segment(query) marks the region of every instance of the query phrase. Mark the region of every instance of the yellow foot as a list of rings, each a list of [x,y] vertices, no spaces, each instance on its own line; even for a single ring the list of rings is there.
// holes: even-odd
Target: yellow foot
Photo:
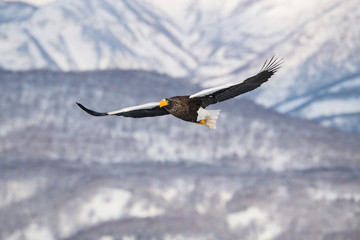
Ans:
[[[198,124],[205,124],[206,120],[202,120],[198,122],[196,123]]]

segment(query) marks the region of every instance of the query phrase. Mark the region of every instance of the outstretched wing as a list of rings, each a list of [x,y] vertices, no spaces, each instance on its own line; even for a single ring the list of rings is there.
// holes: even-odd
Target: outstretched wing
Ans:
[[[160,108],[158,102],[151,102],[153,103],[149,103],[141,105],[130,107],[124,108],[116,111],[108,112],[97,112],[89,109],[85,107],[81,104],[77,103],[78,106],[89,114],[95,116],[103,116],[112,115],[128,117],[135,118],[152,117],[165,115],[170,113],[164,108]]]
[[[280,68],[284,60],[272,57],[269,62],[266,60],[263,66],[258,74],[245,80],[246,81],[232,83],[204,90],[190,96],[190,98],[199,98],[202,102],[203,107],[230,99],[247,92],[253,90],[258,87],[265,82]]]

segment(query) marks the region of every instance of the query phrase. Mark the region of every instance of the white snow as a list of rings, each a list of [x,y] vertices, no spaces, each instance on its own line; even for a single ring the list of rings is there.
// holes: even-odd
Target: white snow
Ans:
[[[98,240],[115,240],[113,237],[108,235],[103,235],[105,236],[101,236]]]
[[[11,235],[7,238],[4,240],[17,240],[21,239],[32,240],[38,240],[42,239],[51,240],[55,239],[55,236],[53,236],[52,231],[42,225],[40,225],[36,223],[33,223],[29,225],[24,229],[16,232]]]
[[[229,200],[231,200],[232,196],[233,196],[233,192],[230,191],[225,189],[219,190],[210,189],[206,191],[205,196],[203,200],[196,203],[195,208],[196,211],[200,214],[205,214],[207,213],[216,211],[225,207]],[[214,199],[216,199],[216,205],[214,205]]]
[[[220,191],[219,195],[220,197],[220,204],[224,206],[225,206],[225,205],[228,201],[232,199],[233,195],[234,194],[230,191]]]
[[[347,98],[343,99],[331,99],[324,101],[319,101],[315,102],[307,107],[303,110],[301,112],[304,117],[311,119],[319,117],[329,116],[339,114],[355,113],[360,112],[360,98]]]
[[[81,207],[81,209],[78,217],[79,221],[87,225],[109,220],[117,219],[124,215],[126,205],[130,198],[132,194],[126,190],[114,188],[105,188],[100,190],[94,195],[89,199],[84,201],[84,203]]]
[[[174,233],[170,234],[165,234],[163,240],[216,240],[219,238],[215,237],[214,236],[214,235],[210,233],[206,234],[185,233],[181,233],[175,234],[177,233]]]
[[[196,202],[195,209],[197,212],[197,213],[201,214],[205,214],[208,210],[207,206],[205,204],[197,203]]]
[[[355,78],[340,84],[338,84],[330,88],[328,91],[332,93],[335,93],[345,89],[352,89],[360,87],[360,78]]]
[[[262,222],[266,220],[266,213],[260,210],[259,208],[255,207],[251,207],[243,211],[232,213],[227,216],[227,222],[229,226],[230,229],[234,229],[238,227],[244,227],[250,224],[251,222],[256,221],[260,221]]]
[[[288,165],[291,161],[292,157],[286,152],[280,149],[275,149],[277,148],[273,149],[272,148],[271,155],[273,156],[272,159],[274,159],[267,164],[264,165],[268,165],[268,167],[274,171],[281,171],[285,170]]]
[[[29,198],[35,194],[38,190],[42,188],[44,183],[44,179],[18,179],[16,180],[12,180],[2,181],[0,184],[1,193],[3,194],[0,198],[0,207],[4,207],[9,204],[11,203],[15,203],[26,199]]]
[[[128,215],[135,217],[141,218],[152,217],[160,215],[164,213],[164,209],[161,208],[149,203],[142,200],[137,200],[130,208],[128,211]]]
[[[296,99],[285,103],[277,107],[276,110],[278,110],[280,112],[285,113],[290,111],[300,106],[305,103],[311,99],[311,97],[302,97],[297,99]]]
[[[167,201],[169,201],[173,200],[176,196],[178,192],[177,193],[177,189],[169,187],[167,188],[160,188],[162,189],[156,188],[152,188],[152,193],[162,197]]]
[[[39,7],[56,1],[60,1],[58,0],[5,0],[3,1],[12,2],[12,1],[19,2],[24,2],[32,5],[39,6]]]
[[[336,190],[331,189],[328,187],[324,187],[322,188],[310,188],[308,191],[309,196],[318,201],[324,201],[322,200],[331,201],[344,200],[351,201],[360,202],[360,193],[352,192],[334,191]]]
[[[272,239],[279,235],[283,231],[279,224],[277,224],[274,220],[269,217],[267,213],[258,208],[259,207],[252,206],[243,211],[235,212],[227,215],[227,221],[228,225],[231,230],[235,230],[237,228],[241,228],[251,225],[249,224],[254,224],[258,226],[260,231],[258,233],[257,239],[261,240],[265,240]]]

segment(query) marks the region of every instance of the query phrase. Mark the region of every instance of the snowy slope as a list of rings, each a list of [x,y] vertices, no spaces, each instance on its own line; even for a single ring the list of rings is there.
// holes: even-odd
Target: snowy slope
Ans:
[[[76,100],[94,109],[107,111],[150,101],[158,101],[164,97],[186,92],[191,93],[198,91],[200,87],[183,79],[174,79],[165,75],[142,71],[107,70],[90,72],[76,72],[30,71],[21,72],[1,71],[0,120],[0,239],[13,240],[98,239],[102,240],[179,239],[209,240],[260,239],[358,239],[360,222],[358,214],[360,199],[359,170],[360,138],[343,132],[325,128],[311,122],[292,118],[276,113],[243,98],[221,103],[217,106],[222,110],[215,130],[167,116],[137,119],[111,116],[98,118],[88,115],[75,105]]]
[[[1,164],[0,171],[1,175],[0,190],[4,197],[13,198],[20,192],[28,192],[30,187],[37,186],[28,196],[14,200],[11,204],[0,207],[0,238],[6,240],[53,240],[57,239],[74,240],[87,240],[91,239],[108,240],[150,240],[154,239],[169,240],[227,240],[242,239],[246,240],[293,239],[335,239],[358,240],[360,221],[358,216],[360,197],[358,170],[346,168],[342,169],[332,165],[324,169],[314,169],[307,171],[272,172],[244,171],[235,166],[187,163],[149,164],[91,164],[35,161],[18,164]]]
[[[232,1],[206,1],[188,0],[171,2],[163,0],[114,1],[86,0],[77,1],[63,0],[40,8],[26,21],[13,21],[0,25],[0,67],[14,70],[42,68],[64,70],[93,70],[118,68],[151,70],[175,76],[187,76],[191,81],[207,87],[245,78],[256,73],[265,59],[274,55],[284,57],[285,65],[266,86],[247,95],[260,104],[297,117],[315,120],[326,126],[331,126],[347,131],[360,133],[359,116],[360,94],[356,86],[350,95],[347,86],[355,83],[360,75],[360,46],[358,42],[360,34],[356,27],[360,14],[360,7],[357,0],[343,1],[336,0],[326,1],[255,1],[238,0]],[[330,93],[323,97],[311,96],[311,110],[309,104],[300,111],[297,105],[304,97],[333,85],[338,85],[337,95]]]
[[[337,126],[349,132],[360,132],[359,124],[360,122],[360,79],[359,74],[353,74],[318,89],[314,89],[307,93],[292,96],[279,103],[274,106],[275,109],[281,112],[295,116],[310,119],[321,123],[326,126]]]
[[[360,91],[357,80],[360,76],[360,46],[357,41],[360,37],[360,33],[355,26],[360,16],[360,7],[357,1],[317,1],[312,2],[287,1],[285,5],[282,1],[256,1],[256,3],[248,1],[197,1],[189,0],[178,4],[182,14],[169,10],[167,1],[155,0],[156,4],[176,19],[186,19],[184,26],[189,36],[187,45],[196,50],[195,55],[202,56],[195,74],[194,81],[205,82],[207,87],[214,86],[227,82],[245,78],[256,72],[264,59],[272,55],[279,55],[285,58],[284,67],[277,73],[276,78],[264,87],[251,94],[256,102],[293,116],[314,120],[326,126],[336,127],[346,131],[360,133]],[[307,106],[298,107],[305,100]],[[336,86],[336,93],[331,88]],[[321,92],[321,98],[317,95]]]
[[[74,103],[79,102],[92,109],[100,111],[111,111],[143,103],[159,101],[165,97],[199,91],[198,86],[157,74],[139,71],[112,71],[79,73],[35,72],[1,72],[3,80],[0,101],[1,112],[10,114],[1,114],[0,119],[2,124],[0,130],[0,154],[3,160],[14,161],[45,159],[75,161],[86,158],[86,163],[92,162],[107,163],[148,161],[155,162],[187,161],[203,163],[218,163],[227,162],[241,165],[243,169],[258,169],[280,171],[286,169],[303,169],[320,166],[318,164],[338,164],[338,160],[342,158],[341,163],[351,167],[359,164],[358,154],[360,141],[356,137],[337,131],[322,128],[313,123],[290,118],[262,108],[247,99],[237,99],[212,106],[211,109],[222,109],[217,124],[217,129],[213,131],[202,126],[182,121],[170,116],[140,119],[117,117],[94,118],[83,111]]]
[[[0,25],[4,23],[15,22],[19,22],[28,20],[33,14],[35,12],[37,8],[32,5],[27,4],[19,2],[1,2],[0,0]]]
[[[94,0],[80,1],[71,1],[67,0],[48,5],[39,9],[27,23],[16,22],[2,25],[0,29],[1,34],[0,43],[0,51],[3,56],[0,61],[2,67],[8,69],[33,69],[46,68],[64,70],[81,70],[119,68],[126,69],[141,69],[154,70],[161,72],[167,71],[172,72],[176,75],[185,75],[190,67],[194,67],[195,62],[191,54],[182,48],[181,43],[176,36],[176,26],[165,16],[148,6],[135,1],[115,1],[111,0],[103,1]]]

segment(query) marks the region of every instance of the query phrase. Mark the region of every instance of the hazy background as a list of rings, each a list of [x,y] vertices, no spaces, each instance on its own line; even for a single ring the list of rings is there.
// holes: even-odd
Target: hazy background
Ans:
[[[32,239],[167,240],[198,239],[202,240],[225,239],[360,239],[360,212],[360,27],[360,6],[356,0],[344,1],[264,1],[231,0],[226,1],[106,0],[60,0],[56,1],[0,1],[0,238],[8,240]],[[211,107],[222,110],[215,131],[168,116],[155,118],[135,119],[116,117],[94,118],[81,111],[74,102],[80,102],[95,110],[108,111],[158,100],[175,95],[192,94],[201,89],[247,78],[257,73],[265,60],[272,56],[284,57],[283,67],[262,87],[243,96]]]

